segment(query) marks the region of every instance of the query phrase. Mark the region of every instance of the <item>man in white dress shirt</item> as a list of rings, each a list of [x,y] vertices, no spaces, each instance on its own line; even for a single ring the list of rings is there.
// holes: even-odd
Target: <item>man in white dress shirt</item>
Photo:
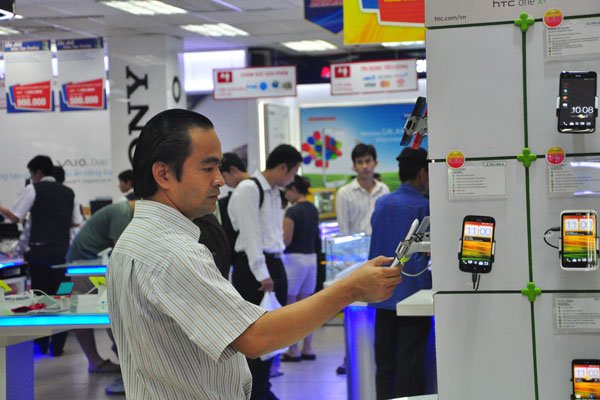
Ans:
[[[133,160],[135,193],[143,200],[137,201],[133,219],[119,239],[112,253],[107,274],[108,304],[112,327],[118,349],[127,398],[135,399],[250,399],[252,379],[244,356],[255,358],[296,342],[330,319],[341,309],[354,301],[376,302],[388,298],[401,280],[401,268],[380,268],[391,262],[392,258],[380,257],[368,262],[348,277],[304,300],[268,313],[260,307],[244,300],[218,270],[209,249],[197,242],[201,231],[191,220],[215,211],[220,188],[224,183],[218,167],[222,157],[220,142],[209,119],[199,114],[185,110],[167,110],[153,117],[146,125],[139,136]]]
[[[229,200],[228,211],[233,229],[239,232],[235,244],[235,254],[233,264],[232,282],[243,298],[254,304],[260,304],[265,292],[274,291],[279,302],[284,306],[287,301],[287,277],[281,257],[285,247],[283,239],[283,211],[280,187],[284,187],[292,181],[298,170],[302,160],[300,152],[290,145],[284,144],[276,147],[268,156],[265,170],[261,172],[257,171],[252,178],[240,181]],[[270,371],[273,360],[247,359],[253,378],[253,398],[277,399],[270,389]]]
[[[377,166],[377,158],[376,151],[373,145],[360,143],[353,148],[352,152],[353,170],[357,173],[357,177],[350,182],[339,189],[336,195],[336,213],[340,231],[341,234],[351,234],[363,232],[370,236],[371,228],[370,219],[373,212],[376,200],[383,195],[389,193],[389,187],[375,178],[375,169]]]

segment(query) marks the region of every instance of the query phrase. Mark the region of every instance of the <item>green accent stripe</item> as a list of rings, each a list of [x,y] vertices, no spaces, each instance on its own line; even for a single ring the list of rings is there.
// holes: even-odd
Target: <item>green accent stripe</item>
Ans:
[[[590,156],[600,156],[600,153],[598,152],[594,153],[566,153],[566,157],[573,157]]]
[[[490,156],[488,157],[467,157],[466,156],[465,161],[485,161],[504,160],[509,160],[516,159],[516,156]],[[432,159],[437,163],[445,163],[447,159]]]
[[[543,293],[589,293],[600,293],[600,290],[544,290]]]
[[[522,67],[523,77],[522,81],[523,87],[523,97],[524,129],[524,147],[529,147],[528,138],[528,112],[527,89],[527,67],[526,36],[526,32],[522,32]]]
[[[531,320],[532,336],[533,361],[533,363],[535,399],[539,400],[539,391],[538,378],[537,355],[536,333],[535,316],[535,311],[534,302],[530,302],[530,307]]]
[[[460,294],[458,295],[466,294],[473,295],[473,294],[477,295],[486,294],[516,294],[521,295],[521,291],[519,290],[498,290],[478,291],[469,290],[467,291],[439,291],[434,294],[437,295],[441,294],[446,295],[455,295]]]
[[[529,168],[525,168],[525,174],[526,196],[526,204],[527,226],[527,235],[528,255],[529,277],[529,282],[534,282],[533,275],[533,265],[532,244],[531,221],[531,215],[530,192],[530,185]]]

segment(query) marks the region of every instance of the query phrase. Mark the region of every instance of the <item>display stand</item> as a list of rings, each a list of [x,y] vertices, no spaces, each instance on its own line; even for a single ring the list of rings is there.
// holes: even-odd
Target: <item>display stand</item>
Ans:
[[[600,134],[562,134],[557,131],[556,104],[560,71],[600,71],[599,57],[572,57],[560,60],[548,60],[547,46],[551,45],[541,18],[549,8],[560,8],[564,13],[566,21],[600,21],[598,3],[587,0],[575,2],[556,0],[528,2],[487,2],[428,0],[426,4],[427,26],[429,128],[430,158],[437,161],[430,166],[432,262],[439,394],[440,399],[487,400],[523,399],[550,400],[570,399],[571,393],[571,360],[578,358],[600,358],[597,334],[556,333],[555,296],[597,295],[600,290],[599,271],[567,272],[561,270],[557,251],[545,245],[541,238],[549,227],[559,225],[560,211],[572,209],[600,209],[600,198],[592,191],[574,192],[566,196],[553,196],[549,168],[542,154],[551,146],[560,146],[566,151],[566,162],[600,157]],[[456,258],[462,220],[465,215],[489,215],[496,219],[496,253],[492,272],[482,275],[478,292],[472,289],[470,274],[460,272]],[[466,156],[465,170],[476,164],[505,165],[506,189],[500,196],[472,195],[453,200],[446,156],[452,150],[461,150]]]

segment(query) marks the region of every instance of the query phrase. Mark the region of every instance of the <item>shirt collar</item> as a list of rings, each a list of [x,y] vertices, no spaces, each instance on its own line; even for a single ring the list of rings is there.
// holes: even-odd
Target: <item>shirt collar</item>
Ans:
[[[257,178],[262,187],[264,191],[271,190],[275,188],[271,186],[262,173],[263,172],[257,171],[256,172],[254,175],[255,178]]]
[[[166,221],[168,226],[191,236],[196,240],[198,240],[200,236],[200,231],[199,227],[173,207],[155,201],[145,200],[138,200],[135,205],[134,218],[149,219],[156,219],[156,217],[160,217]]]
[[[43,177],[42,177],[40,181],[49,182],[56,182],[56,179],[52,176],[45,176]]]
[[[383,184],[377,180],[375,180],[375,184],[374,188],[372,192],[369,192],[360,185],[357,178],[354,178],[350,183],[351,188],[355,190],[360,190],[365,192],[371,194],[371,195],[376,194],[382,190],[383,190]]]

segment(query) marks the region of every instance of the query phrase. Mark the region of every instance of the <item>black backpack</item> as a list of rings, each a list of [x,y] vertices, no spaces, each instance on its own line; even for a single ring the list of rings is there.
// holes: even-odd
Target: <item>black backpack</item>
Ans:
[[[199,243],[204,244],[212,254],[217,267],[223,276],[228,280],[229,271],[232,261],[232,254],[230,245],[225,231],[214,214],[209,214],[202,217],[194,219],[193,222],[200,228],[201,234],[199,239]]]

